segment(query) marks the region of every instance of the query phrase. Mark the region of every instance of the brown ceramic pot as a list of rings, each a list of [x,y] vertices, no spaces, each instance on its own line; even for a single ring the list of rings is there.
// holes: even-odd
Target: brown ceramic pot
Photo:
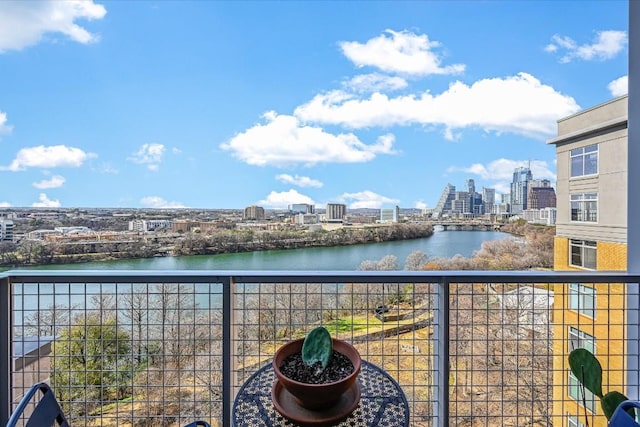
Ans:
[[[272,361],[274,371],[278,380],[289,393],[294,396],[298,403],[303,407],[312,410],[319,410],[331,407],[336,402],[339,400],[343,393],[353,386],[361,369],[361,357],[357,350],[349,343],[345,341],[333,338],[333,349],[338,352],[343,354],[350,360],[354,367],[353,372],[340,380],[331,383],[317,384],[312,384],[295,381],[284,375],[279,368],[287,357],[293,354],[301,352],[304,339],[300,339],[288,342],[277,350]]]

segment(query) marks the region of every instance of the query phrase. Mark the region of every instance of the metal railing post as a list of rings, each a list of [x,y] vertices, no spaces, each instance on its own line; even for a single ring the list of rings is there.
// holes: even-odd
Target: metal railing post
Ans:
[[[8,276],[0,279],[0,341],[6,350],[0,351],[0,425],[4,425],[9,419],[11,412],[11,385],[12,371],[11,366],[13,350],[13,345],[11,335],[11,283]]]
[[[222,279],[223,288],[222,315],[223,334],[222,357],[222,426],[231,426],[232,397],[232,391],[233,383],[232,379],[233,373],[233,344],[232,335],[233,313],[232,297],[233,293],[234,281],[230,275]]]
[[[637,191],[637,183],[640,178],[640,170],[637,166],[640,159],[640,79],[637,75],[637,70],[640,65],[640,4],[635,1],[629,1],[628,92],[628,139],[627,198],[627,272],[635,274],[640,273],[640,224],[635,220],[640,209],[640,196]],[[628,283],[626,287],[627,291],[627,308],[626,312],[627,330],[627,358],[626,362],[627,378],[627,397],[636,400],[640,398],[640,371],[638,367],[640,362],[640,312],[640,286],[636,283]]]
[[[434,341],[435,345],[434,358],[434,362],[435,371],[433,375],[435,391],[435,399],[433,405],[433,413],[437,420],[437,425],[444,427],[449,425],[449,383],[450,369],[449,356],[450,316],[450,283],[446,277],[442,277],[440,281],[436,286],[435,300],[436,313],[435,317],[436,321],[434,327]]]

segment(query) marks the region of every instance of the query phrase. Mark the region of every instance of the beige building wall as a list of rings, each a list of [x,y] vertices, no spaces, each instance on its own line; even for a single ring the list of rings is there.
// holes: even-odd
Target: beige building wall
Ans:
[[[558,122],[559,136],[548,142],[556,145],[557,161],[557,201],[558,213],[556,227],[556,235],[567,237],[579,236],[585,240],[605,241],[626,243],[627,206],[626,202],[627,184],[627,97],[625,96],[569,117]],[[599,170],[597,175],[588,177],[570,178],[570,151],[576,148],[585,147],[597,143],[599,147]],[[570,221],[569,193],[598,192],[598,213],[599,219],[597,223],[576,223]],[[576,128],[577,124],[586,125],[585,129]],[[569,131],[561,132],[561,127]]]
[[[627,248],[627,97],[623,96],[558,121],[558,137],[548,142],[556,146],[557,160],[557,218],[554,254],[554,270],[580,270],[570,264],[570,239],[596,241],[596,270],[626,270]],[[626,329],[624,308],[626,299],[623,284],[581,284],[596,289],[595,318],[570,310],[568,285],[555,285],[554,315],[553,397],[554,401],[552,418],[554,426],[568,426],[568,416],[572,416],[585,425],[585,409],[582,404],[569,396],[568,382],[569,368],[567,359],[570,349],[569,328],[573,327],[595,338],[596,355],[602,364],[605,372],[603,380],[603,390],[622,390],[624,386],[625,351],[624,334]],[[598,174],[571,178],[571,150],[598,143]],[[598,211],[597,222],[583,222],[571,221],[570,194],[593,192],[598,194]],[[589,413],[589,425],[595,427],[606,427],[607,422],[596,397],[595,414]]]

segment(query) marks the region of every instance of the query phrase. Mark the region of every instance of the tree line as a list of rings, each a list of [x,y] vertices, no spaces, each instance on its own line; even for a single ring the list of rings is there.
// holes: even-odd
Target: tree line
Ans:
[[[408,256],[404,264],[405,270],[514,270],[547,269],[553,268],[555,227],[529,224],[524,219],[501,227],[503,232],[512,233],[514,237],[483,242],[480,249],[474,252],[471,257],[464,257],[460,254],[450,258],[437,257],[431,258],[425,253],[421,251],[415,251]],[[365,260],[359,265],[359,270],[400,270],[404,268],[395,255],[388,255],[378,260]]]
[[[211,255],[215,254],[317,247],[338,246],[428,237],[433,234],[433,227],[429,224],[414,224],[404,223],[385,226],[358,228],[341,228],[329,231],[325,230],[311,231],[300,229],[265,231],[258,231],[237,229],[225,230],[216,230],[210,233],[191,232],[180,234],[156,233],[139,236],[131,236],[125,241],[99,241],[66,243],[24,239],[20,243],[0,242],[0,266],[22,266],[99,261],[117,259],[145,258],[157,256]]]

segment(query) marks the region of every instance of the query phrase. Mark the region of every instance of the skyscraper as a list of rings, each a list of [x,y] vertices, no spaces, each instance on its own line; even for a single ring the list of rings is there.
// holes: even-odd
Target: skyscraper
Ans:
[[[436,218],[442,217],[443,213],[447,213],[451,211],[452,207],[452,202],[455,198],[456,193],[455,188],[452,184],[448,183],[445,187],[434,209],[433,213],[433,217]]]
[[[468,179],[467,182],[467,189],[469,200],[468,208],[470,213],[471,213],[475,214],[477,209],[476,208],[476,203],[477,199],[475,189],[475,183],[473,179]]]
[[[511,184],[511,198],[510,202],[511,206],[511,213],[516,214],[527,208],[528,183],[534,179],[530,168],[520,167],[514,170],[513,176],[513,180]]]
[[[495,213],[493,207],[495,204],[495,188],[488,188],[482,187],[482,200],[484,207],[484,213]]]

